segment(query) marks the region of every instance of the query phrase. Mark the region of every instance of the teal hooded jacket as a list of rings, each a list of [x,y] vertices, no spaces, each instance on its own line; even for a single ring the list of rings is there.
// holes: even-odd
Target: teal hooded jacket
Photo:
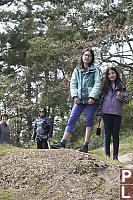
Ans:
[[[70,85],[70,90],[72,98],[77,97],[78,97],[81,103],[86,104],[88,103],[89,98],[98,99],[99,95],[99,93],[101,82],[100,73],[98,68],[93,65],[92,64],[88,71],[87,72],[84,68],[78,67],[80,68],[75,68],[72,75]]]

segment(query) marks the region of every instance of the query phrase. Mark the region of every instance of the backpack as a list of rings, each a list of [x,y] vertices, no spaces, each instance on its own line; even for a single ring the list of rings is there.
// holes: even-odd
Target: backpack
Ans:
[[[44,140],[47,139],[49,130],[49,124],[45,121],[47,120],[42,119],[44,120],[39,120],[37,123],[37,131],[36,129],[38,137],[40,140]]]

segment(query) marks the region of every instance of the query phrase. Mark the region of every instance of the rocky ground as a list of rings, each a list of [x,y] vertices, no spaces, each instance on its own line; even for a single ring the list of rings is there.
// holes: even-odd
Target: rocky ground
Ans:
[[[120,156],[119,157],[119,161],[124,164],[126,168],[133,168],[133,152],[129,152],[129,153],[124,154]]]
[[[9,200],[75,200],[115,200],[119,199],[119,165],[114,162],[112,163],[106,160],[100,158],[94,155],[83,153],[73,150],[68,149],[54,150],[22,150],[8,153],[4,155],[0,156],[0,200],[6,199]]]

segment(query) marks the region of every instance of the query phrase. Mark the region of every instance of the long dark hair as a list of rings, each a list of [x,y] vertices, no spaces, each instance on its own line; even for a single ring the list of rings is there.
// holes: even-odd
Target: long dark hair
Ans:
[[[102,91],[105,95],[108,94],[108,90],[112,88],[111,85],[112,84],[108,77],[109,71],[110,70],[114,71],[116,74],[115,86],[117,86],[117,89],[121,91],[122,89],[122,83],[121,85],[122,82],[120,78],[119,74],[115,67],[111,67],[107,68],[105,76],[105,79],[103,85]]]
[[[79,63],[80,67],[84,68],[83,58],[82,60],[83,54],[87,51],[89,51],[91,53],[92,57],[92,59],[90,63],[89,64],[90,67],[94,62],[94,53],[92,49],[86,48],[84,49],[83,49]]]

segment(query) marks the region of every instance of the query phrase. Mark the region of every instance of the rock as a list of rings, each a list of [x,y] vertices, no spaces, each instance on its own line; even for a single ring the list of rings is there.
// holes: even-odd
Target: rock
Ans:
[[[133,168],[133,152],[129,152],[129,153],[124,154],[120,156],[119,157],[119,161],[124,164],[126,168]]]

